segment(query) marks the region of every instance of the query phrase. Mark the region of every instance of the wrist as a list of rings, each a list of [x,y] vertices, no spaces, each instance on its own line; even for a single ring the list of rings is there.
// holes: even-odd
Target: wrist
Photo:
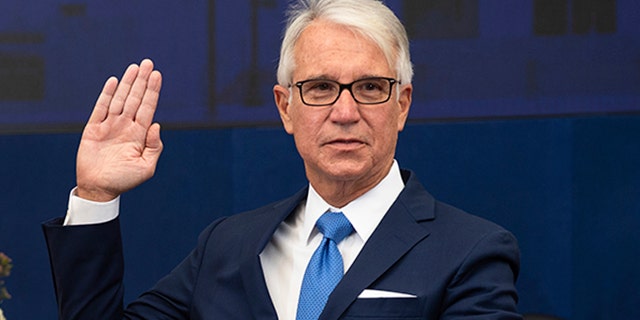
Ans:
[[[113,200],[119,196],[116,194],[112,194],[103,190],[94,189],[83,187],[78,185],[75,191],[75,196],[76,196],[82,199],[91,201],[96,202],[108,202]]]

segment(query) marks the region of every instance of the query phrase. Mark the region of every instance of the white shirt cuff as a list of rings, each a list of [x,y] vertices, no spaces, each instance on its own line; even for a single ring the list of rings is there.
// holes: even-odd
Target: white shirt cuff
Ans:
[[[108,202],[98,202],[82,199],[76,195],[76,188],[73,188],[70,194],[67,213],[63,225],[83,225],[104,223],[115,219],[119,214],[119,208],[120,196]]]

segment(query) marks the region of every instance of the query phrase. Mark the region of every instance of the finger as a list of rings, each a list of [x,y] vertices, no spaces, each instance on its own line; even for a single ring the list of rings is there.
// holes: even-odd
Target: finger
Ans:
[[[120,115],[122,112],[126,98],[130,91],[132,85],[137,76],[139,69],[138,65],[132,63],[125,71],[112,99],[110,104],[108,113],[115,115]]]
[[[134,118],[141,103],[146,89],[150,74],[152,73],[154,67],[153,62],[149,59],[144,59],[140,64],[138,73],[136,78],[127,96],[124,104],[124,108],[122,114],[132,119]]]
[[[154,115],[156,110],[159,98],[161,88],[162,84],[162,76],[160,72],[155,70],[150,74],[148,83],[146,87],[145,92],[139,107],[136,114],[135,121],[145,128],[150,126],[153,120]]]
[[[115,77],[110,77],[105,83],[101,92],[96,102],[95,106],[89,119],[88,123],[99,123],[103,121],[106,117],[108,113],[110,103],[118,85],[118,79]]]

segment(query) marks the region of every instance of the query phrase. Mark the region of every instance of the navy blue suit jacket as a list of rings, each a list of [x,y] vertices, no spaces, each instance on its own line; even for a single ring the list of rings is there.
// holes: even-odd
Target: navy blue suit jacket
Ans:
[[[521,319],[516,310],[517,297],[515,282],[519,269],[519,251],[516,240],[511,233],[492,223],[435,200],[409,171],[403,171],[405,187],[342,280],[331,295],[320,319]],[[43,226],[50,255],[60,319],[277,319],[262,272],[259,255],[280,223],[306,198],[306,188],[290,198],[255,210],[216,220],[200,234],[196,247],[186,259],[151,289],[123,310],[123,259],[118,219],[100,225],[61,227],[61,219],[51,220]],[[413,294],[417,298],[357,298],[365,288]]]

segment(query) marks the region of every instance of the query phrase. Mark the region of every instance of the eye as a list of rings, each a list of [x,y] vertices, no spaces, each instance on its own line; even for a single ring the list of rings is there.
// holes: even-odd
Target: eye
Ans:
[[[366,79],[359,81],[356,88],[358,91],[367,92],[378,92],[385,91],[385,87],[384,80],[376,79]]]
[[[367,82],[369,83],[365,83],[364,88],[366,90],[381,90],[381,87],[379,83],[371,82]]]
[[[331,90],[336,86],[331,83],[332,82],[322,81],[314,81],[308,83],[308,90],[317,91],[326,91]]]

